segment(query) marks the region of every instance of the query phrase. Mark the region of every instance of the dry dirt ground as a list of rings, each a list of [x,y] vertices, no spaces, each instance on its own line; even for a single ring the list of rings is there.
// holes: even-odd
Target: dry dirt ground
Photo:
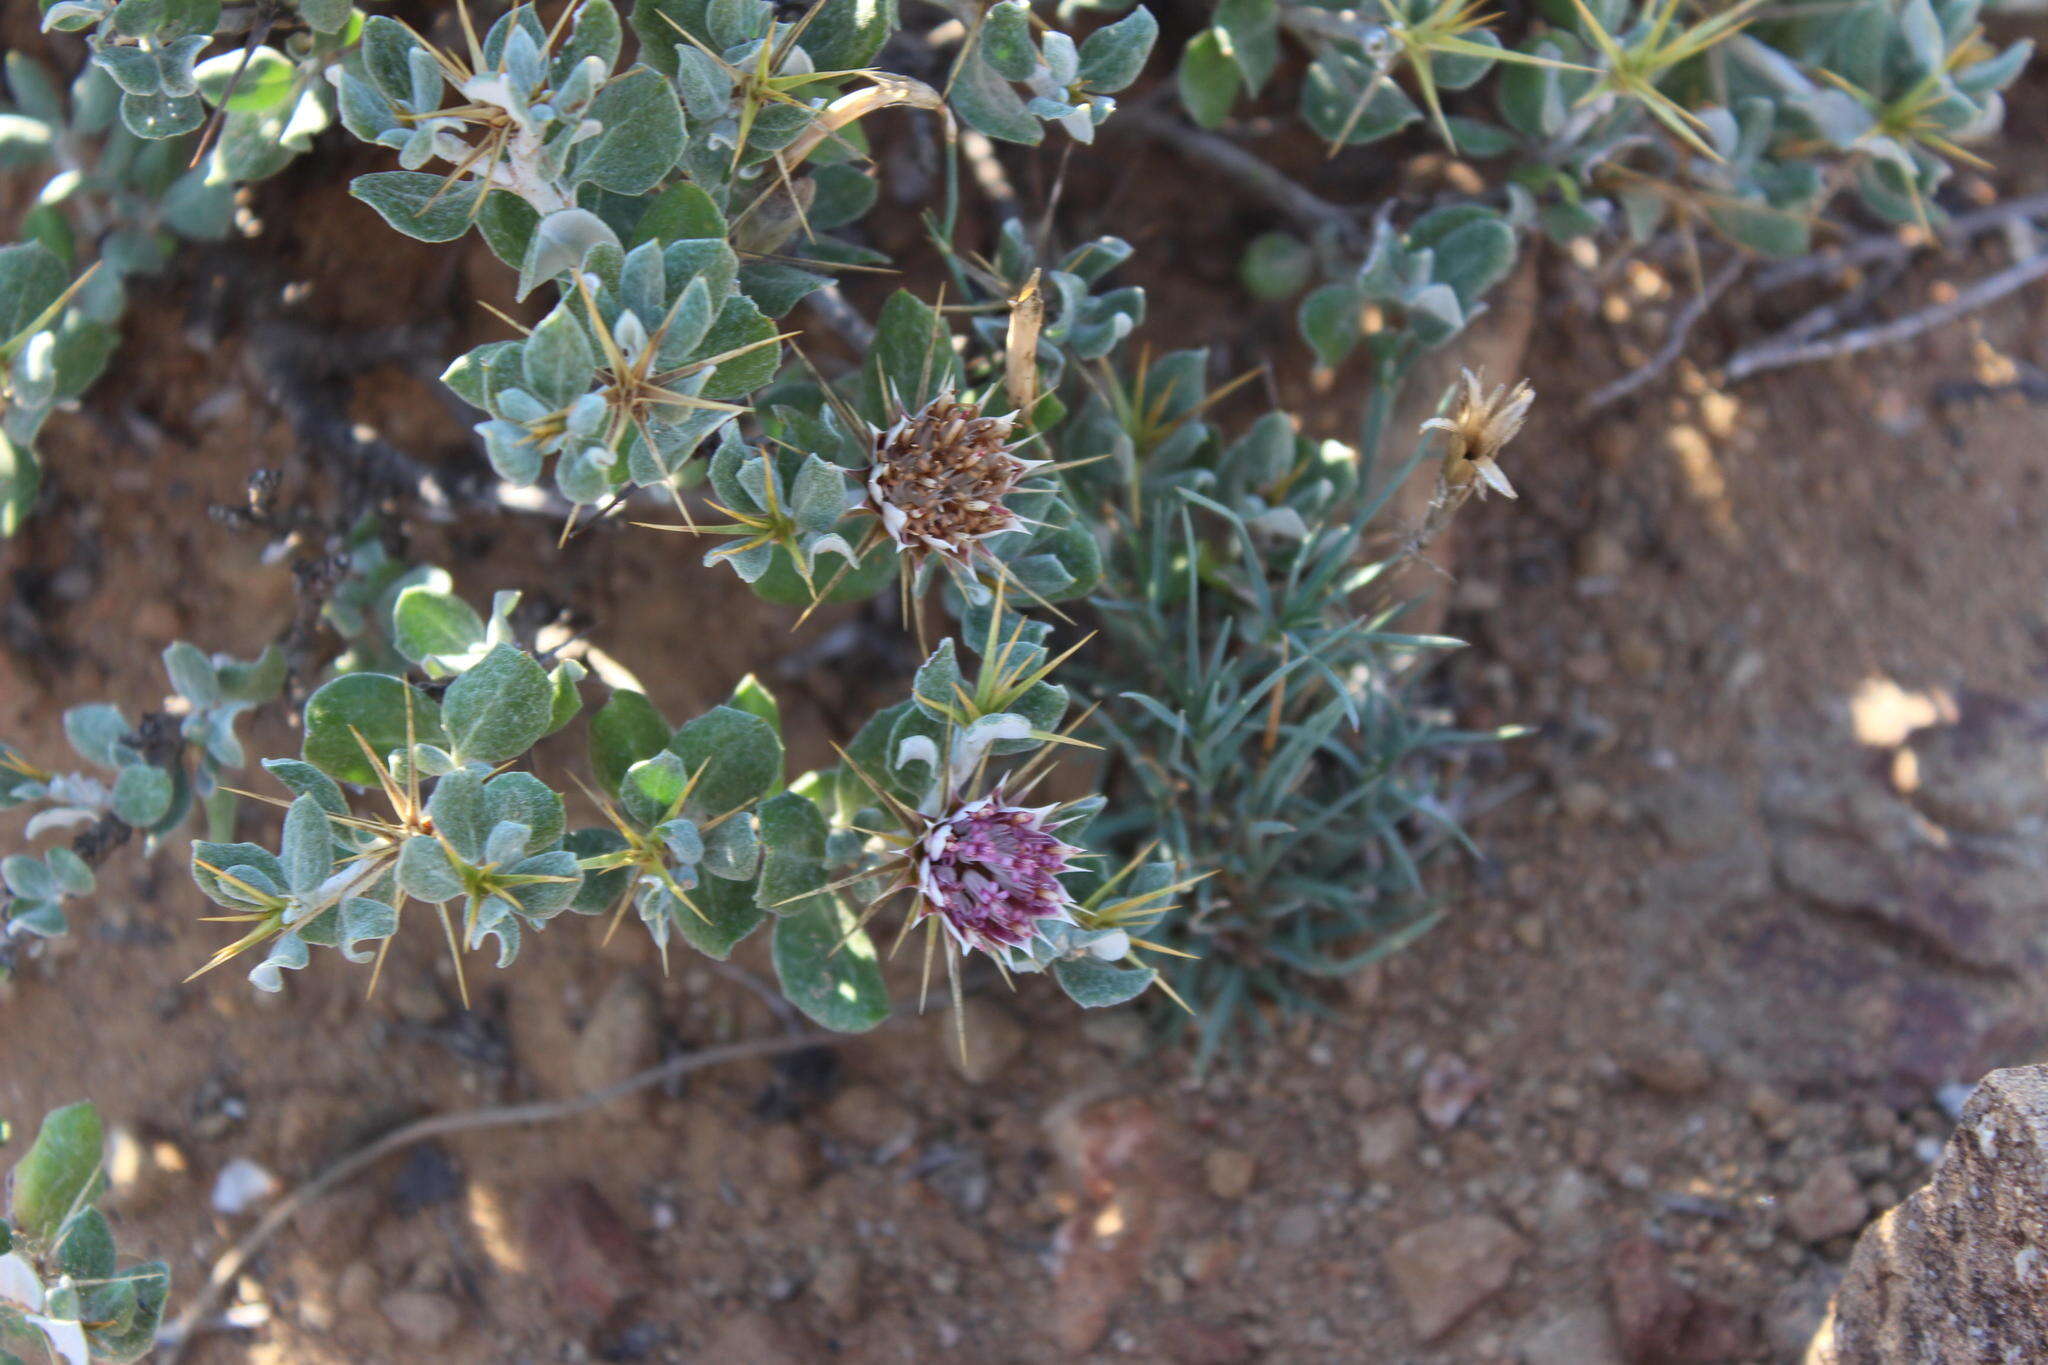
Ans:
[[[1721,389],[1690,365],[1590,420],[1578,402],[1658,340],[1685,283],[1544,262],[1528,368],[1542,401],[1509,462],[1524,499],[1467,513],[1448,627],[1474,643],[1438,679],[1435,699],[1467,724],[1527,723],[1533,735],[1475,760],[1462,780],[1485,861],[1437,871],[1453,915],[1415,948],[1332,994],[1335,1018],[1296,1026],[1200,1079],[1126,1013],[1084,1018],[1038,989],[976,1001],[977,1080],[948,1062],[932,1019],[776,1062],[737,1063],[588,1118],[420,1145],[318,1203],[256,1261],[187,1358],[205,1362],[796,1361],[1601,1362],[1793,1360],[1862,1222],[1922,1179],[1963,1084],[1993,1065],[2037,1059],[2048,1028],[2040,924],[2048,649],[2048,419],[2023,396],[2048,356],[2048,295],[2037,290],[1928,340]],[[408,935],[374,999],[334,960],[259,999],[233,971],[176,984],[218,941],[176,859],[123,851],[78,930],[0,994],[0,1112],[20,1119],[89,1095],[125,1130],[115,1197],[124,1243],[172,1262],[175,1306],[251,1218],[211,1212],[213,1182],[241,1158],[292,1184],[399,1120],[427,1112],[571,1093],[676,1051],[783,1027],[745,982],[682,958],[666,978],[642,937],[561,923],[460,1010],[436,934]],[[295,172],[255,196],[256,237],[195,254],[184,272],[141,289],[115,381],[50,430],[55,495],[24,536],[0,549],[0,734],[52,755],[62,705],[103,696],[140,711],[161,695],[155,653],[175,637],[244,653],[277,636],[295,612],[291,574],[261,561],[267,538],[208,517],[259,467],[283,470],[287,505],[333,495],[326,452],[277,395],[295,337],[332,336],[352,420],[462,487],[476,462],[458,420],[421,378],[423,362],[492,333],[464,295],[504,293],[482,253],[399,244],[325,177]],[[799,633],[654,533],[602,530],[556,552],[551,523],[510,514],[470,528],[410,517],[406,553],[454,567],[471,596],[514,585],[583,620],[675,716],[708,704],[750,668],[782,688],[806,763],[873,697],[901,661],[820,654],[845,617]],[[1229,289],[1227,243],[1262,225],[1253,212],[1194,228],[1148,278],[1184,291],[1162,334],[1210,336],[1238,363],[1283,346],[1284,314],[1248,315]],[[1694,340],[1703,359],[1781,323],[1801,301],[1734,293]],[[2039,81],[2020,96],[2004,193],[2048,185]],[[1108,195],[1084,226],[1155,235],[1161,224]],[[2004,263],[1996,244],[1912,276],[1916,299],[1950,274]],[[388,331],[397,296],[434,311],[430,336]],[[273,720],[251,747],[294,745]]]

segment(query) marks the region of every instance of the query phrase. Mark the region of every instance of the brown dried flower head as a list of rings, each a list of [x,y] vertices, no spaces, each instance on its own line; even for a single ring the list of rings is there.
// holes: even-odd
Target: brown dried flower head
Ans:
[[[1501,449],[1519,432],[1536,395],[1525,379],[1511,389],[1501,385],[1486,393],[1479,376],[1468,369],[1463,371],[1463,389],[1450,416],[1433,418],[1421,424],[1422,431],[1442,430],[1447,436],[1442,473],[1443,484],[1451,490],[1474,486],[1483,499],[1488,487],[1511,499],[1518,496],[1496,461]]]
[[[1003,501],[1031,471],[1046,463],[1017,457],[1010,444],[1016,415],[984,416],[980,405],[946,391],[915,413],[906,412],[887,432],[877,432],[874,460],[867,481],[868,502],[891,538],[906,552],[934,551],[964,559],[979,540],[1021,528],[1021,518]]]

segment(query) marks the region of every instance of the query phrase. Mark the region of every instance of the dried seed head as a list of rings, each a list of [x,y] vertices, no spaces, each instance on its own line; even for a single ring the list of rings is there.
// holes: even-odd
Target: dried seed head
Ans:
[[[1432,418],[1422,424],[1422,431],[1440,430],[1448,434],[1441,479],[1446,489],[1464,489],[1475,484],[1482,499],[1488,487],[1512,499],[1516,493],[1496,462],[1501,449],[1518,433],[1535,398],[1534,391],[1525,379],[1511,389],[1500,385],[1487,394],[1475,372],[1464,370],[1463,388],[1449,417]]]
[[[930,822],[922,838],[906,851],[913,862],[922,915],[937,915],[963,953],[977,948],[1007,962],[1013,949],[1025,948],[1040,935],[1045,920],[1070,921],[1071,901],[1061,880],[1078,850],[1056,838],[1048,819],[1054,807],[1028,808],[1005,805],[997,793],[960,806]]]
[[[917,413],[907,413],[886,432],[878,433],[867,485],[870,508],[879,515],[888,534],[906,551],[935,551],[964,559],[978,540],[1020,528],[1020,519],[1003,501],[1040,461],[1024,460],[1013,453],[1010,443],[1015,416],[984,416],[979,405],[944,392]]]

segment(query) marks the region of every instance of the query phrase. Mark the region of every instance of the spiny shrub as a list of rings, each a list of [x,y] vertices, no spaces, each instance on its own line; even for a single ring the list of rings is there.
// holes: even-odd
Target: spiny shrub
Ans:
[[[1262,239],[1247,266],[1260,293],[1301,298],[1300,325],[1325,366],[1363,351],[1370,383],[1356,441],[1311,441],[1284,411],[1231,422],[1207,354],[1136,347],[1146,296],[1118,274],[1134,249],[1116,236],[1074,243],[1019,218],[969,240],[962,159],[997,143],[1093,143],[1144,70],[1159,27],[1147,10],[1041,12],[1018,0],[913,19],[872,0],[647,0],[442,12],[427,30],[330,0],[224,10],[212,0],[42,0],[46,26],[88,35],[89,62],[70,87],[12,56],[0,158],[47,176],[0,268],[0,500],[9,530],[35,506],[37,426],[108,367],[123,280],[162,264],[175,239],[231,231],[237,187],[279,170],[331,122],[390,159],[350,187],[393,230],[432,243],[479,235],[532,317],[445,365],[495,477],[554,501],[573,528],[601,517],[660,524],[771,603],[878,602],[919,639],[915,684],[820,772],[787,773],[775,700],[755,682],[678,726],[623,689],[582,720],[582,665],[514,629],[509,595],[481,614],[436,570],[413,570],[353,536],[354,573],[326,608],[350,644],[303,706],[301,752],[263,757],[282,836],[238,840],[236,715],[279,695],[277,670],[172,648],[173,701],[134,726],[111,707],[76,708],[66,730],[91,773],[58,772],[47,752],[0,750],[0,800],[40,807],[30,835],[69,826],[70,845],[6,861],[13,939],[59,931],[104,850],[135,832],[157,841],[204,809],[191,869],[271,988],[320,946],[374,961],[412,911],[462,955],[489,944],[509,964],[530,933],[564,913],[637,918],[657,940],[721,956],[765,925],[789,997],[827,1027],[870,1028],[888,1011],[871,928],[923,929],[926,965],[979,951],[1004,972],[1045,971],[1082,1005],[1114,1004],[1163,979],[1218,1043],[1234,1022],[1406,941],[1434,919],[1418,859],[1458,835],[1440,788],[1444,747],[1466,740],[1414,701],[1420,660],[1451,642],[1402,630],[1396,573],[1476,491],[1513,492],[1498,459],[1530,396],[1467,379],[1417,434],[1388,429],[1402,384],[1485,309],[1530,234],[1643,240],[1711,228],[1751,252],[1804,252],[1818,213],[1847,194],[1880,219],[1931,219],[1961,141],[1991,130],[2026,49],[1987,46],[1968,0],[1695,8],[1673,0],[1572,0],[1501,19],[1464,0],[1382,0],[1381,10],[1224,0],[1178,55],[1177,91],[1197,124],[1218,128],[1298,71],[1302,115],[1333,147],[1385,142],[1415,125],[1491,173],[1475,190],[1328,219],[1313,241]],[[943,134],[941,174],[927,186],[925,280],[864,315],[839,294],[842,279],[890,264],[861,229],[880,199],[868,152],[877,116]],[[1439,460],[1436,499],[1418,526],[1381,524],[1405,466]],[[584,780],[539,741],[581,723]],[[1086,800],[1035,794],[1061,751]],[[833,330],[857,360],[812,359],[808,328]],[[1275,175],[1236,148],[1222,161],[1269,191]]]
[[[66,1365],[115,1364],[143,1359],[154,1345],[168,1293],[169,1269],[159,1262],[122,1267],[112,1227],[94,1204],[107,1185],[102,1169],[104,1138],[99,1112],[86,1102],[51,1111],[43,1120],[35,1140],[14,1164],[7,1183],[6,1216],[0,1219],[0,1359],[65,1361]],[[8,1124],[0,1121],[0,1144],[8,1140]]]
[[[1210,23],[1182,48],[1177,75],[1181,105],[1196,123],[1215,129],[1264,99],[1291,95],[1302,120],[1333,148],[1383,143],[1424,122],[1442,147],[1485,167],[1487,191],[1402,229],[1382,208],[1362,253],[1351,225],[1332,222],[1308,241],[1284,232],[1261,239],[1243,263],[1249,284],[1267,297],[1291,297],[1323,275],[1299,304],[1300,329],[1324,363],[1335,363],[1364,341],[1381,362],[1404,328],[1454,332],[1472,303],[1471,269],[1455,262],[1445,238],[1485,221],[1563,241],[1581,238],[1627,246],[1712,232],[1745,252],[1792,257],[1811,251],[1824,214],[1850,204],[1880,222],[1932,224],[1942,217],[1937,194],[1958,165],[1983,165],[1965,145],[1999,129],[2004,91],[2028,61],[2030,41],[1997,48],[1983,36],[1978,0],[1693,4],[1683,0],[1546,0],[1512,16],[1487,12],[1480,0],[1382,0],[1356,8],[1279,0],[1219,0]]]

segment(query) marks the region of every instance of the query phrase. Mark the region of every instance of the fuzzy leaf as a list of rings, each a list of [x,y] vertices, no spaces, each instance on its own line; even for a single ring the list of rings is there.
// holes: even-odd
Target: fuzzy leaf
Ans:
[[[428,903],[439,904],[462,897],[466,889],[462,876],[438,841],[428,836],[415,836],[402,846],[396,869],[398,886],[407,894]]]
[[[665,244],[685,239],[724,239],[727,229],[725,218],[703,187],[687,182],[679,182],[664,189],[650,200],[635,225],[628,244],[634,246],[651,241]]]
[[[392,642],[402,655],[416,664],[434,656],[464,656],[485,639],[485,623],[475,610],[457,596],[435,590],[430,584],[414,584],[401,591],[392,610]]]
[[[617,796],[626,771],[636,763],[665,749],[671,735],[668,724],[643,694],[623,689],[615,691],[605,705],[592,716],[589,725],[590,761],[601,790]]]
[[[1141,72],[1157,37],[1159,23],[1142,4],[1122,19],[1096,30],[1083,41],[1079,50],[1079,82],[1090,92],[1113,93],[1130,85]]]
[[[540,284],[568,271],[581,269],[601,247],[619,248],[617,233],[596,214],[581,208],[568,208],[551,213],[537,221],[531,231],[520,264],[520,274],[514,297],[522,301]]]
[[[626,812],[642,825],[652,826],[667,820],[689,783],[689,771],[677,755],[665,749],[648,758],[630,764],[621,778],[619,793]]]
[[[1026,81],[1039,65],[1037,46],[1033,40],[1030,23],[1031,7],[1027,0],[998,0],[986,10],[979,38],[982,55],[992,69],[1007,81]]]
[[[553,707],[553,689],[543,668],[517,647],[504,642],[450,685],[443,700],[443,720],[457,761],[499,764],[521,755],[549,731]]]
[[[1156,970],[1121,968],[1092,957],[1062,959],[1053,965],[1052,974],[1068,996],[1084,1008],[1102,1008],[1123,1004],[1143,993],[1157,977]]]
[[[1044,139],[1043,128],[1010,84],[989,63],[977,47],[961,61],[949,95],[952,106],[963,122],[992,138],[1025,145],[1035,145]]]
[[[90,1202],[100,1173],[104,1139],[100,1116],[91,1103],[79,1102],[50,1112],[44,1119],[34,1143],[15,1166],[10,1184],[9,1218],[12,1224],[34,1241],[51,1242],[66,1220]]]
[[[203,894],[216,903],[232,909],[246,909],[258,903],[247,890],[222,877],[222,873],[270,895],[282,895],[285,882],[284,868],[275,855],[260,845],[249,843],[218,843],[194,840],[191,851],[191,876]]]
[[[749,884],[750,899],[753,880],[761,862],[761,849],[755,817],[751,812],[741,812],[713,826],[704,836],[701,859],[704,870],[716,879],[743,880]]]
[[[296,65],[274,48],[260,45],[247,51],[224,52],[195,67],[195,77],[200,93],[209,105],[226,108],[233,112],[265,113],[280,107],[291,95],[295,85]]]
[[[531,773],[515,771],[502,774],[486,783],[483,788],[485,822],[494,826],[506,822],[517,822],[528,830],[526,850],[536,852],[551,849],[563,836],[566,823],[563,798]]]
[[[704,359],[749,348],[717,365],[701,392],[703,397],[727,401],[743,399],[773,379],[780,362],[781,346],[772,340],[777,330],[750,298],[741,294],[726,298],[710,330],[697,349],[696,358]]]
[[[264,759],[261,765],[297,796],[312,796],[328,814],[347,816],[349,810],[340,789],[329,776],[309,763],[290,759]]]
[[[575,313],[575,303],[566,299],[536,325],[522,347],[521,358],[525,387],[550,408],[561,409],[588,390],[595,373],[596,353]]]
[[[771,954],[784,995],[812,1020],[832,1031],[855,1033],[869,1031],[888,1017],[889,1003],[874,944],[864,930],[855,929],[854,917],[833,898],[825,898],[776,921]]]
[[[105,703],[90,703],[66,709],[62,717],[62,724],[72,748],[82,757],[98,766],[112,768],[121,766],[125,740],[131,728],[117,707]]]
[[[752,673],[743,676],[726,704],[759,717],[780,733],[781,715],[779,703],[775,695]]]
[[[666,747],[680,758],[687,773],[702,771],[691,794],[690,808],[711,815],[723,814],[764,798],[783,785],[783,746],[775,728],[759,717],[729,706],[719,706],[681,727]]]
[[[350,194],[374,208],[392,228],[410,237],[427,242],[448,242],[464,236],[474,218],[479,190],[475,184],[454,185],[443,191],[444,177],[413,171],[385,171],[358,176],[351,182]]]
[[[866,66],[900,25],[897,0],[819,0],[799,41],[819,70],[854,70]]]
[[[1240,72],[1228,54],[1218,30],[1208,29],[1198,34],[1183,48],[1176,75],[1177,87],[1183,107],[1199,126],[1212,129],[1220,126],[1227,118],[1240,92]]]
[[[717,960],[726,960],[734,947],[762,924],[767,916],[754,901],[752,882],[728,880],[715,876],[702,880],[688,895],[695,912],[683,905],[671,917],[675,930],[696,949]]]
[[[122,767],[114,785],[110,807],[116,817],[135,828],[150,829],[160,824],[170,813],[175,793],[171,774],[145,762]]]
[[[672,86],[653,70],[640,66],[609,82],[592,103],[586,116],[600,123],[604,129],[588,143],[570,178],[576,183],[590,183],[623,195],[642,195],[655,188],[675,165],[685,145],[682,111]]]
[[[877,319],[876,336],[863,366],[862,389],[867,419],[885,428],[906,411],[916,412],[932,397],[957,383],[956,361],[949,330],[936,310],[905,290],[890,295]]]
[[[0,347],[15,340],[59,299],[69,282],[69,274],[60,258],[40,241],[0,247]]]
[[[331,831],[326,813],[315,796],[298,796],[289,809],[283,826],[280,861],[285,869],[287,887],[296,896],[305,897],[315,890],[335,871]]]
[[[371,786],[377,782],[376,773],[355,736],[358,731],[379,760],[406,746],[408,698],[414,736],[419,743],[447,748],[449,741],[442,722],[440,705],[394,676],[359,673],[336,678],[317,691],[305,706],[302,758],[337,781]]]

